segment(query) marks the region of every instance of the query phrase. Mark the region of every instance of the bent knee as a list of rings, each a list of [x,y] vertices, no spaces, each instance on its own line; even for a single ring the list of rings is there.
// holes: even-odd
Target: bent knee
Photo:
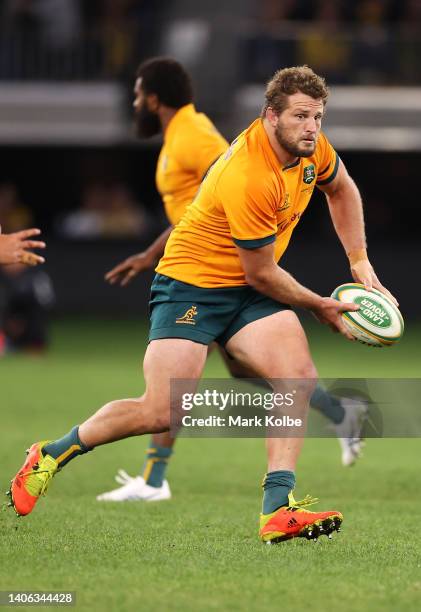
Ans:
[[[296,370],[295,378],[305,379],[310,380],[314,380],[317,384],[318,374],[317,370],[312,360],[302,364],[297,367]]]
[[[137,406],[135,422],[135,427],[138,433],[160,433],[169,430],[171,425],[171,416],[169,402],[163,401],[163,398],[153,398],[150,394],[146,393],[136,401]]]
[[[171,422],[170,411],[166,410],[165,412],[155,415],[153,422],[153,433],[159,433],[164,432],[169,430],[171,426]]]

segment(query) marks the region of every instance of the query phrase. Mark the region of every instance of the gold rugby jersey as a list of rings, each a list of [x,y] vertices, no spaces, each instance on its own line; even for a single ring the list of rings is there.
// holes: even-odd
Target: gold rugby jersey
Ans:
[[[320,133],[314,154],[310,157],[300,158],[290,166],[282,167],[271,146],[261,119],[256,119],[231,145],[212,167],[193,202],[170,236],[163,256],[156,268],[157,272],[183,282],[206,288],[239,286],[247,284],[236,246],[253,249],[275,242],[275,259],[277,263],[287,247],[293,231],[307,207],[315,186],[327,184],[333,180],[337,173],[339,158],[324,134]]]
[[[163,200],[167,216],[171,224],[176,225],[184,213],[186,208],[193,200],[198,190],[203,177],[209,168],[228,147],[228,143],[217,130],[206,114],[196,112],[194,104],[189,104],[180,108],[169,123],[164,135],[164,143],[159,156],[156,172],[156,184]]]

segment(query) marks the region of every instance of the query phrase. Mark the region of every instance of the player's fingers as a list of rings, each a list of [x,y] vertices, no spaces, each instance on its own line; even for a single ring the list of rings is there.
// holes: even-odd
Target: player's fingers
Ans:
[[[35,266],[37,265],[45,262],[44,258],[31,252],[24,251],[20,251],[22,252],[19,252],[18,259],[19,263],[30,266]]]
[[[25,240],[25,241],[21,243],[21,247],[24,249],[31,249],[38,248],[42,249],[46,247],[46,245],[44,242],[40,241]]]
[[[17,237],[24,240],[40,234],[41,230],[37,228],[30,228],[32,229],[23,230],[19,232],[17,232]]]
[[[361,308],[358,304],[342,302],[338,302],[337,307],[338,312],[357,311]]]
[[[136,275],[138,273],[132,269],[128,271],[121,282],[121,286],[127,286]]]
[[[125,262],[123,262],[116,266],[107,273],[106,272],[105,278],[106,280],[110,280],[114,279],[114,283],[115,282],[120,274],[126,270],[129,265]]]
[[[373,286],[373,281],[371,276],[370,275],[363,278],[363,282],[364,286],[367,291],[371,291]]]
[[[338,320],[337,324],[330,324],[330,326],[331,330],[335,333],[339,333],[343,335],[348,339],[352,341],[356,340],[355,339],[346,328],[342,322]]]
[[[119,272],[114,268],[106,273],[104,279],[111,282],[114,282],[116,277],[118,276]]]
[[[112,285],[116,283],[119,278],[120,275],[117,273],[113,273],[115,272],[111,271],[107,273],[104,278],[108,282]]]
[[[118,281],[119,275],[115,275],[117,276],[106,276],[105,279],[110,285],[114,285]]]
[[[373,287],[375,288],[379,291],[384,294],[398,307],[399,305],[398,301],[396,299],[390,291],[388,290],[378,281],[377,283],[373,283]]]
[[[341,319],[341,317],[337,323],[337,328],[340,333],[345,336],[348,340],[352,341],[356,340],[345,326]]]
[[[339,329],[337,328],[338,327],[332,324],[329,324],[330,329],[335,333],[339,333]]]

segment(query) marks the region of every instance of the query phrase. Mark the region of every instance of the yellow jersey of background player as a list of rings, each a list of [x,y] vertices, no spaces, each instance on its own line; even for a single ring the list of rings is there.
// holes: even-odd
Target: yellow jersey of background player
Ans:
[[[156,172],[156,185],[164,203],[166,214],[170,222],[174,227],[179,222],[189,204],[193,201],[202,180],[208,170],[221,154],[227,150],[228,144],[205,114],[196,112],[194,105],[190,103],[178,109],[166,128],[164,135],[164,143],[159,156]]]
[[[133,255],[114,268],[106,275],[106,279],[112,284],[119,282],[124,286],[128,284],[140,271],[154,267],[164,251],[165,244],[172,229],[180,220],[186,208],[193,200],[208,169],[228,147],[228,143],[205,114],[197,112],[193,103],[193,91],[190,77],[181,65],[171,58],[154,58],[141,64],[138,69],[134,90],[134,105],[137,133],[140,138],[149,138],[162,132],[164,141],[159,157],[156,170],[156,184],[164,203],[166,214],[171,224],[144,252]]]

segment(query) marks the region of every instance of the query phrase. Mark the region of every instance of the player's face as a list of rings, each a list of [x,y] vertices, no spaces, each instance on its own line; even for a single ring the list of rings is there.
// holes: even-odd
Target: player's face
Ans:
[[[278,120],[275,130],[275,135],[279,143],[287,152],[296,157],[309,157],[314,153],[321,127],[321,123],[324,111],[324,106],[322,100],[317,100],[300,92],[289,96],[289,106],[278,116]]]
[[[147,104],[146,97],[141,87],[142,78],[138,78],[135,83],[134,92],[134,100],[133,105],[135,113],[136,132],[138,137],[143,138],[149,138],[161,133],[161,125],[158,114],[148,109]]]

